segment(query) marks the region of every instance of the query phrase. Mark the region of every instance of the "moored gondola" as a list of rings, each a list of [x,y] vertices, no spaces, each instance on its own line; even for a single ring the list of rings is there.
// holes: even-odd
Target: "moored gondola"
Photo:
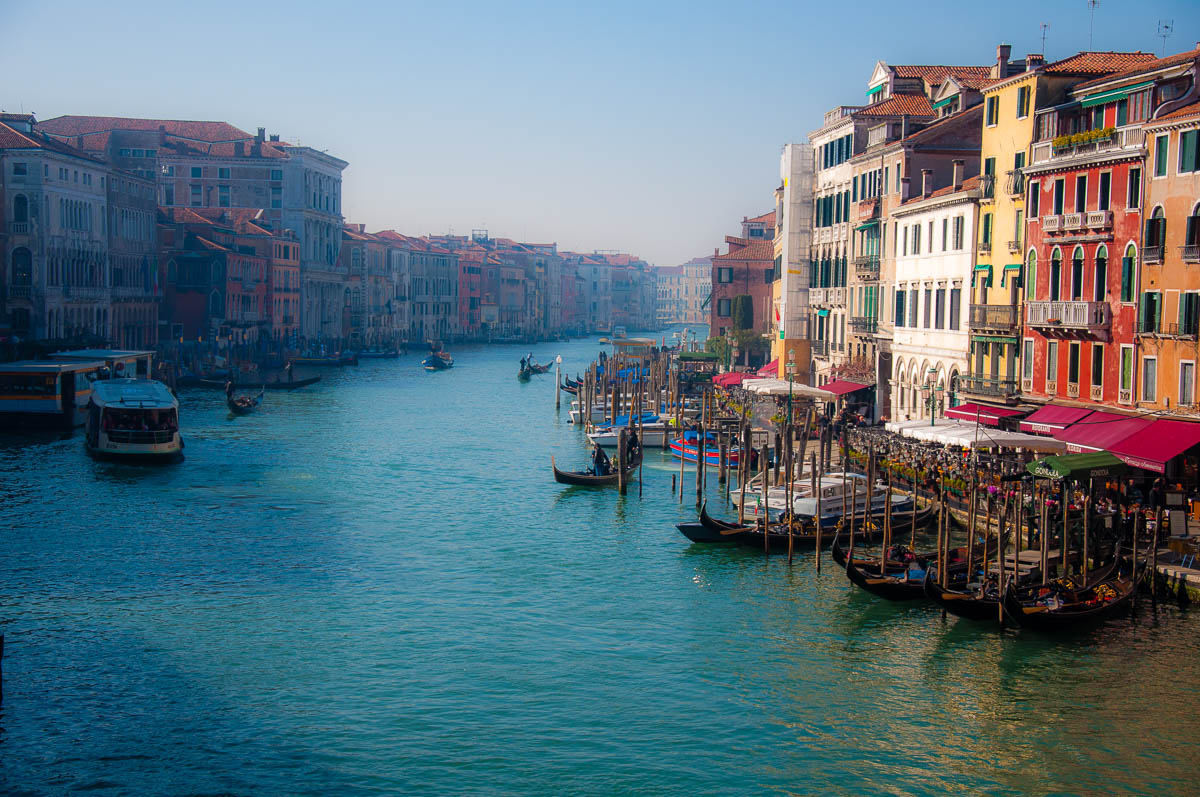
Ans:
[[[1004,615],[1020,626],[1041,631],[1061,631],[1093,625],[1120,615],[1130,608],[1136,585],[1132,578],[1125,575],[1110,576],[1079,589],[1074,589],[1060,580],[1019,592],[1015,586],[1010,584],[1004,594]]]
[[[917,600],[925,597],[926,574],[937,566],[939,555],[935,552],[914,552],[901,545],[893,546],[887,553],[885,562],[881,551],[880,556],[852,557],[842,549],[839,538],[835,537],[831,551],[835,563],[844,568],[848,579],[857,586],[870,593],[888,600],[899,601]],[[949,552],[948,576],[950,585],[958,588],[965,587],[968,579],[966,548],[951,548]]]
[[[707,502],[701,506],[697,528],[693,528],[691,524],[681,524],[676,527],[693,542],[735,542],[760,549],[764,547],[763,530],[761,523],[750,523],[743,525],[713,517],[707,513]],[[811,518],[803,519],[798,518],[790,535],[786,522],[772,522],[767,533],[767,543],[771,550],[787,550],[790,545],[793,549],[816,547],[817,537]],[[882,530],[877,525],[868,530],[856,529],[855,540],[862,541],[877,539]],[[893,529],[897,531],[909,528],[913,518],[912,512],[893,517]],[[917,512],[916,519],[918,527],[928,521],[932,511],[927,508]],[[835,534],[835,529],[822,529],[822,539],[831,539]]]
[[[250,390],[255,388],[271,390],[280,390],[289,391],[305,387],[321,381],[321,376],[317,375],[309,378],[289,381],[284,380],[263,382],[241,382],[234,385],[235,390]],[[217,388],[224,388],[228,382],[219,380],[206,379],[198,381],[194,386]]]
[[[575,486],[607,486],[619,484],[619,475],[615,470],[611,473],[603,475],[597,475],[587,472],[570,472],[557,469],[553,455],[551,461],[555,482]],[[626,479],[629,479],[641,463],[640,456],[635,456],[635,461],[626,467]]]

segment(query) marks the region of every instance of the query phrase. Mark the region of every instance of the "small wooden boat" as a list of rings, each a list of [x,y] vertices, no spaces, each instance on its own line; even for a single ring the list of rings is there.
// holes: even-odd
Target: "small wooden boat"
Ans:
[[[247,415],[254,411],[261,405],[264,395],[264,391],[260,388],[259,394],[252,396],[238,396],[236,397],[231,395],[227,397],[227,404],[231,412],[237,415]]]
[[[561,484],[577,486],[602,486],[617,485],[619,481],[617,472],[600,476],[587,472],[572,472],[562,471],[556,467],[553,455],[551,460],[555,481]],[[634,456],[635,462],[626,467],[626,480],[628,481],[641,463],[640,456]]]
[[[872,594],[893,601],[917,600],[925,596],[924,585],[927,572],[937,566],[937,552],[912,552],[901,548],[902,554],[900,558],[889,558],[883,563],[879,557],[852,557],[841,549],[839,537],[835,537],[831,551],[834,562],[844,567],[848,579],[857,586]],[[950,552],[950,566],[948,573],[951,585],[959,587],[965,586],[967,579],[966,559],[967,553],[966,548],[953,548]]]
[[[551,367],[549,364],[542,365],[530,362],[528,367],[533,374],[545,374],[549,372]]]
[[[363,359],[397,359],[399,356],[399,351],[395,350],[388,351],[359,351],[357,357]]]
[[[999,622],[1002,598],[994,579],[986,582],[982,588],[969,590],[944,588],[936,581],[936,571],[931,569],[927,572],[923,587],[925,596],[949,613],[969,620],[989,622]],[[1119,561],[1115,557],[1110,563],[1094,571],[1089,578],[1089,583],[1097,583],[1108,579],[1117,566]],[[1024,598],[1033,587],[1029,585],[1016,584],[1018,598]]]
[[[317,383],[322,377],[318,375],[304,379],[271,381],[267,382],[241,382],[234,385],[236,390],[251,390],[255,388],[264,389],[289,391],[305,387]],[[226,381],[206,379],[198,382],[197,386],[217,388],[224,389]]]
[[[1097,580],[1080,589],[1074,589],[1060,580],[1019,592],[1014,584],[1005,590],[1003,608],[1006,617],[1023,627],[1044,631],[1061,631],[1096,624],[1121,614],[1129,609],[1136,586],[1134,581],[1126,575],[1114,576],[1110,573],[1108,578]]]
[[[693,542],[702,543],[733,542],[762,549],[764,544],[762,523],[743,525],[715,518],[707,513],[707,502],[701,506],[698,523],[677,524],[676,528]],[[767,533],[767,542],[771,550],[788,550],[789,543],[794,548],[813,548],[817,542],[817,535],[810,518],[797,520],[790,538],[786,522],[772,522]],[[856,530],[855,539],[864,542],[878,538],[882,530],[877,527],[869,530]],[[893,530],[908,529],[913,515],[909,512],[893,519]],[[916,519],[919,526],[925,524],[931,516],[931,509],[919,510]],[[837,533],[830,529],[822,531],[821,540],[832,539]]]
[[[454,362],[452,357],[447,352],[436,352],[431,354],[422,361],[423,367],[428,371],[436,371],[445,370],[453,367]]]

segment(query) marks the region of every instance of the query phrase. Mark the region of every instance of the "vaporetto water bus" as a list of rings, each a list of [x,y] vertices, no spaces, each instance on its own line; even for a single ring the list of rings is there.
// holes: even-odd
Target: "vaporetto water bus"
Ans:
[[[157,462],[173,462],[182,458],[183,441],[179,431],[178,402],[168,388],[160,382],[148,379],[122,378],[94,382],[87,413],[85,443],[88,453],[97,458]]]

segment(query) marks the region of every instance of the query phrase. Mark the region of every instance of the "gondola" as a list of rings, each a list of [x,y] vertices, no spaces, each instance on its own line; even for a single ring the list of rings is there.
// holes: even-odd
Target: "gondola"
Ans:
[[[555,481],[561,484],[577,486],[604,486],[615,485],[619,483],[618,474],[615,470],[610,474],[599,476],[586,472],[572,472],[562,471],[557,469],[553,455],[551,460]],[[640,454],[636,454],[633,463],[626,467],[626,480],[628,481],[641,463]]]
[[[999,622],[1001,597],[993,581],[991,588],[983,592],[977,590],[947,589],[938,584],[935,576],[936,571],[932,568],[927,571],[923,587],[925,596],[949,613],[970,620],[992,622]],[[1114,558],[1109,564],[1090,573],[1089,583],[1094,584],[1108,579],[1117,566],[1118,560]],[[1017,585],[1018,599],[1027,594],[1032,587]]]
[[[253,412],[261,405],[264,395],[264,391],[260,388],[259,394],[252,396],[239,396],[235,397],[231,395],[227,396],[227,405],[231,412],[236,415],[247,415]]]
[[[851,557],[841,549],[839,537],[835,537],[831,551],[834,561],[844,568],[848,579],[857,586],[874,595],[888,600],[899,601],[915,600],[924,597],[925,574],[937,564],[937,552],[914,553],[904,561],[889,559],[881,567],[880,557],[867,558]],[[965,586],[967,579],[966,548],[951,548],[951,564],[948,573],[951,585]]]
[[[1010,584],[1004,594],[1004,615],[1022,627],[1043,631],[1062,631],[1096,624],[1121,614],[1129,609],[1136,587],[1135,581],[1126,575],[1113,576],[1097,580],[1078,590],[1072,590],[1055,582],[1019,593],[1015,585]]]
[[[533,372],[530,368],[526,367],[519,370],[517,377],[519,381],[526,382],[530,381]]]
[[[360,351],[357,356],[362,359],[397,359],[399,356],[399,350],[392,350],[390,351]]]
[[[254,388],[289,391],[315,384],[321,380],[321,375],[289,381],[284,380],[264,382],[244,382],[235,384],[234,388],[238,390],[250,390]],[[196,386],[218,388],[225,388],[226,381],[208,379],[198,380]]]
[[[534,363],[530,363],[528,366],[532,373],[537,374],[545,374],[549,372],[551,367],[549,364],[541,365]]]
[[[755,523],[740,526],[736,523],[715,518],[708,514],[706,501],[701,507],[698,524],[679,524],[675,527],[692,541],[702,543],[733,542],[762,549],[764,545],[762,524]],[[816,547],[817,537],[810,520],[797,520],[793,533],[789,535],[786,523],[772,522],[767,534],[770,550],[787,550],[790,544],[793,549]],[[877,527],[869,531],[856,530],[855,539],[861,541],[876,539],[882,531]],[[903,518],[898,517],[893,520],[893,530],[908,529],[912,519],[911,513],[905,513]],[[916,519],[918,525],[923,525],[931,515],[931,509],[918,511]],[[822,540],[832,538],[836,533],[832,530],[822,530]]]

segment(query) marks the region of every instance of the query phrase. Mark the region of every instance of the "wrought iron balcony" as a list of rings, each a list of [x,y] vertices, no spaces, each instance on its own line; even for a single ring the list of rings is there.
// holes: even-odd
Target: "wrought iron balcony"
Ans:
[[[1011,240],[1007,242],[1009,252],[1018,252],[1022,247],[1022,242],[1019,240]]]
[[[990,241],[981,241],[978,245],[978,251],[983,254],[990,253],[992,248]]]
[[[830,350],[830,345],[828,340],[819,340],[815,339],[810,341],[811,345],[811,352],[813,356],[828,357]]]
[[[1196,338],[1198,331],[1197,322],[1181,324],[1177,322],[1164,322],[1151,319],[1143,319],[1136,323],[1135,330],[1138,335],[1178,338]]]
[[[1200,262],[1200,245],[1191,244],[1193,245],[1185,245],[1180,247],[1180,251],[1181,259],[1186,262]]]
[[[1023,194],[1025,185],[1024,176],[1019,169],[1006,171],[1006,190],[1009,195],[1018,196]]]
[[[995,178],[991,175],[984,174],[979,176],[979,185],[981,197],[985,199],[992,199],[994,196]]]
[[[1044,330],[1107,331],[1111,324],[1111,306],[1106,302],[1084,301],[1026,301],[1026,325]]]
[[[1017,307],[1013,305],[1003,305],[971,304],[970,309],[970,316],[969,325],[971,329],[978,329],[997,330],[1009,332],[1014,331],[1018,325]]]
[[[878,323],[877,319],[866,317],[850,317],[850,325],[853,332],[865,334],[873,334],[877,331]]]
[[[1150,264],[1161,264],[1163,261],[1164,248],[1162,245],[1148,246],[1143,247],[1143,262]]]
[[[960,388],[961,392],[990,397],[1007,397],[1019,394],[1017,380],[990,376],[966,375],[960,378]]]

